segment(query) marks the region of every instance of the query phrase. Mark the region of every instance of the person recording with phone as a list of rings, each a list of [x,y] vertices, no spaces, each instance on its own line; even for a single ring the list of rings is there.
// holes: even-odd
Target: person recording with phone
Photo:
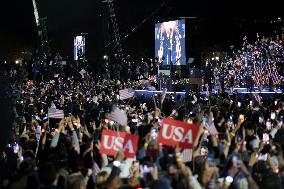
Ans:
[[[232,155],[228,160],[227,164],[226,165],[226,170],[227,170],[223,177],[224,179],[224,183],[223,188],[245,189],[257,189],[259,188],[254,180],[250,174],[248,169],[246,167],[241,159],[240,155],[236,154],[232,154]]]

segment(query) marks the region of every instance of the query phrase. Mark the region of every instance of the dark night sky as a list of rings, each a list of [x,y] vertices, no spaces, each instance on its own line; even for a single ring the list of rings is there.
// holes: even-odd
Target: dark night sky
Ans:
[[[216,49],[221,50],[227,48],[230,44],[235,44],[241,39],[244,34],[253,36],[256,32],[274,30],[276,26],[269,23],[269,21],[283,15],[281,8],[280,3],[275,1],[248,3],[244,1],[237,1],[237,3],[214,1],[168,0],[165,6],[160,9],[157,13],[124,41],[124,47],[129,52],[134,52],[138,51],[147,55],[152,55],[154,44],[153,36],[154,28],[154,24],[159,20],[165,20],[179,17],[198,17],[195,19],[186,19],[187,35],[186,48],[190,55],[203,51]],[[48,18],[48,33],[52,50],[57,51],[64,55],[72,56],[72,39],[74,35],[81,32],[88,33],[87,49],[89,58],[93,59],[100,56],[104,53],[103,28],[103,21],[104,15],[108,15],[106,5],[97,0],[40,0],[38,4],[41,15]],[[16,58],[20,51],[32,50],[35,45],[36,37],[36,29],[33,11],[32,0],[9,0],[1,5],[0,21],[1,25],[0,30],[0,60],[5,56]],[[128,33],[133,27],[137,25],[152,12],[157,9],[164,0],[116,0],[115,2],[117,15],[121,33]]]

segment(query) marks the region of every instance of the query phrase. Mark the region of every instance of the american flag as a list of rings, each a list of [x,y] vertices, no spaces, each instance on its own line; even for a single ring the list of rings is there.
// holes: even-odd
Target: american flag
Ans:
[[[217,135],[218,133],[217,129],[216,129],[212,115],[210,115],[206,120],[206,117],[204,123],[203,123],[205,128],[209,131],[209,133],[213,135]]]
[[[97,163],[95,162],[94,161],[93,167],[92,178],[94,182],[96,181],[96,177],[97,175],[101,170]]]
[[[265,74],[265,70],[262,69],[261,65],[257,64],[259,65],[255,65],[254,72],[254,81],[257,87],[258,86],[265,85],[266,79],[267,74]]]
[[[50,118],[59,119],[63,119],[64,117],[64,111],[62,110],[57,109],[53,107],[51,108],[49,108],[48,111],[48,117]]]
[[[253,96],[258,103],[261,104],[262,97],[258,94],[254,93],[253,92]]]
[[[192,160],[192,149],[184,149],[182,153],[181,154],[182,158],[184,163],[189,162]]]
[[[123,100],[133,97],[135,92],[133,89],[129,88],[130,89],[124,89],[119,91],[120,99]]]
[[[111,112],[109,116],[110,120],[114,121],[124,126],[125,125],[127,124],[127,116],[125,111],[121,110],[120,109],[116,107],[114,110],[114,111]]]
[[[214,135],[218,135],[218,132],[215,126],[214,122],[213,121],[210,125],[207,123],[204,125],[207,130],[208,130],[210,134]]]
[[[150,81],[148,80],[142,79],[144,80],[140,80],[140,82],[143,86],[147,87],[151,85]]]
[[[163,102],[166,96],[167,90],[167,88],[164,88],[161,96],[161,104],[163,104]]]

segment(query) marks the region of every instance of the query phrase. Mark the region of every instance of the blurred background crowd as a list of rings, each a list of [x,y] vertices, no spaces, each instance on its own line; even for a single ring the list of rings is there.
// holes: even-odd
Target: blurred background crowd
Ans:
[[[255,41],[251,40],[244,36],[242,45],[239,49],[231,45],[229,52],[216,52],[210,53],[205,58],[206,60],[205,69],[209,69],[212,75],[212,84],[224,89],[232,87],[245,87],[253,89],[254,86],[262,90],[266,87],[268,87],[273,90],[283,82],[283,69],[284,71],[283,62],[284,55],[283,42],[283,38],[278,35],[271,37],[260,36],[257,33],[257,37]]]

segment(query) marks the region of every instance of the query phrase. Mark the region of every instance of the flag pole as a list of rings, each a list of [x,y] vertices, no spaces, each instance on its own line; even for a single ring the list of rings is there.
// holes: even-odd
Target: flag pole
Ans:
[[[155,109],[157,109],[157,106],[155,96],[153,94],[152,98],[154,103]]]
[[[163,91],[163,93],[162,93],[160,101],[161,101],[161,110],[162,112],[162,107],[164,100],[166,96],[167,90],[167,88],[164,88]]]
[[[134,96],[136,95],[134,94],[128,101],[126,106],[128,106],[131,101],[132,101]],[[132,104],[132,103],[131,102],[131,104]]]
[[[161,102],[161,106],[160,107],[162,112],[163,102]]]

